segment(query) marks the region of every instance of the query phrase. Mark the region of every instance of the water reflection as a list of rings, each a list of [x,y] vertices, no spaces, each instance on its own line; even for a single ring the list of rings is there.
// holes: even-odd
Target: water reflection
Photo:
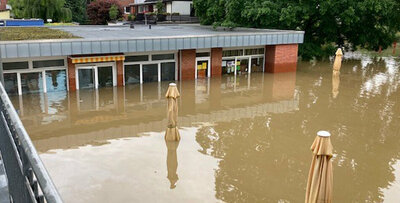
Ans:
[[[179,180],[177,172],[178,164],[177,153],[177,149],[179,145],[179,141],[166,141],[167,151],[167,175],[168,173],[167,177],[170,182],[170,189],[174,189],[176,186],[177,181]]]
[[[180,92],[178,121],[182,133],[178,151],[171,151],[171,157],[163,139],[166,124],[165,113],[166,101],[164,96],[169,82],[128,85],[122,88],[106,88],[53,95],[53,93],[24,95],[11,98],[56,184],[67,202],[84,191],[87,198],[81,201],[91,202],[102,201],[149,201],[162,197],[166,201],[215,202],[219,201],[234,202],[303,202],[310,157],[309,146],[318,130],[325,129],[332,133],[332,142],[335,147],[334,173],[334,202],[380,202],[396,198],[392,188],[399,187],[394,166],[400,158],[400,127],[399,87],[400,83],[399,60],[394,58],[374,59],[350,56],[344,59],[339,78],[332,75],[332,65],[328,63],[298,63],[298,73],[278,74],[250,74],[192,81],[177,81]],[[164,161],[167,153],[167,167]],[[140,195],[132,196],[133,191]],[[104,174],[94,176],[89,174]]]

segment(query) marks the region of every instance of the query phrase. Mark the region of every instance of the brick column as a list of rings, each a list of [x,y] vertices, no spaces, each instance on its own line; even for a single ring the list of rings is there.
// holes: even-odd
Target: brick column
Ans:
[[[180,68],[179,68],[181,76],[180,79],[183,80],[190,80],[195,79],[195,71],[196,55],[196,51],[195,49],[192,49],[188,50],[181,50],[180,53],[181,54],[180,61]]]
[[[265,72],[275,73],[282,72],[296,72],[297,62],[298,48],[298,44],[289,44],[287,45],[266,45],[265,48]]]
[[[222,48],[212,48],[211,51],[211,77],[220,77],[222,73]]]
[[[72,63],[72,59],[70,58],[67,59],[68,71],[68,77],[69,91],[76,91],[76,77],[75,68],[75,64]]]
[[[123,61],[116,61],[117,75],[117,86],[122,87],[120,86],[124,86],[124,76]]]

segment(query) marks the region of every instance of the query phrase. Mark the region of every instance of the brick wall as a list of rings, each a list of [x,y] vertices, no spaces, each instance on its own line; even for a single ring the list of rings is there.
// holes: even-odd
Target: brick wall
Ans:
[[[76,78],[75,69],[75,64],[72,63],[72,59],[70,58],[67,59],[68,71],[68,77],[69,91],[76,91],[76,80],[75,76]]]
[[[265,47],[266,51],[265,56],[265,71],[268,72],[272,73],[285,72],[294,72],[296,71],[298,55],[298,44],[289,44],[287,45],[266,45]]]
[[[6,8],[7,0],[0,0],[0,11],[2,11],[6,10]]]
[[[188,80],[195,79],[195,71],[196,55],[196,51],[195,49],[191,49],[189,50],[181,50],[180,53],[180,72],[181,76],[180,79],[183,80]]]
[[[222,48],[212,48],[211,51],[211,77],[220,77],[222,73]]]
[[[124,82],[124,76],[123,61],[116,61],[117,75],[117,86],[123,86]]]

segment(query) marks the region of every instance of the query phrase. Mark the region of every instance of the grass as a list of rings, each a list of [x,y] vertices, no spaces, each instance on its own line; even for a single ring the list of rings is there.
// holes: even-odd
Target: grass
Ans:
[[[4,28],[0,28],[0,41],[6,41],[25,40],[29,40],[50,39],[61,39],[80,38],[69,33],[61,30],[54,29],[51,29],[47,27],[2,27]]]

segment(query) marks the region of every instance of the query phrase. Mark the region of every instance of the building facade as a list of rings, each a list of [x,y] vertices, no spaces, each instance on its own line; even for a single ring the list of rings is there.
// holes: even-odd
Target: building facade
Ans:
[[[110,86],[119,86],[152,82],[182,80],[190,80],[209,77],[219,77],[225,74],[235,75],[240,74],[249,74],[253,72],[267,72],[272,73],[296,71],[297,61],[298,44],[303,42],[304,31],[271,31],[267,30],[255,32],[215,32],[218,34],[200,34],[195,29],[191,35],[181,35],[142,37],[95,39],[46,40],[7,42],[0,42],[1,69],[5,88],[9,94],[20,94],[41,92],[66,91],[72,91],[89,88],[98,88]],[[169,32],[161,30],[159,32]]]

